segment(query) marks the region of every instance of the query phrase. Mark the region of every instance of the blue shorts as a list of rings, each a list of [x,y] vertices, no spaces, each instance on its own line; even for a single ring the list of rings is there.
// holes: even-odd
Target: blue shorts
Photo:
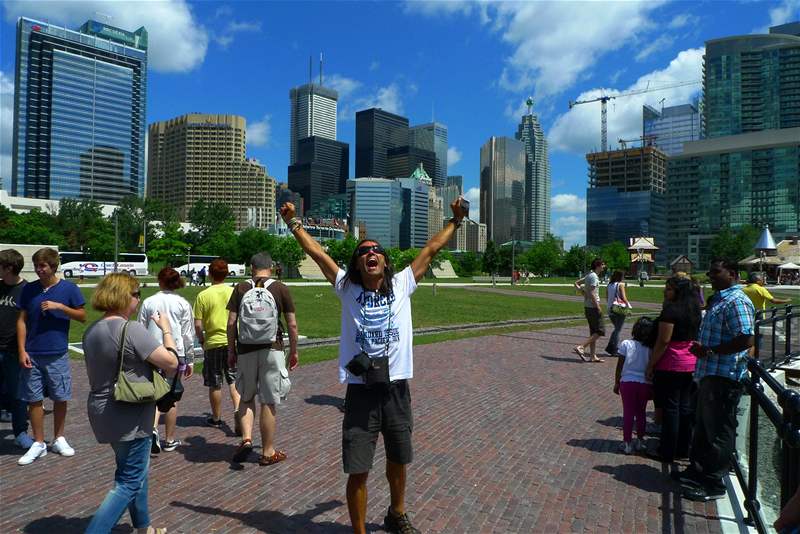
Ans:
[[[33,367],[29,369],[20,366],[19,387],[18,392],[20,400],[30,403],[41,401],[46,396],[54,401],[66,401],[71,399],[72,390],[70,365],[68,354],[57,356],[30,356]]]

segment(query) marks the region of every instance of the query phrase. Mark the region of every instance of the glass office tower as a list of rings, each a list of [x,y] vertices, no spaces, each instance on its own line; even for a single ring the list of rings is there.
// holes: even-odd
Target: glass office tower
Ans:
[[[480,221],[487,225],[488,239],[500,244],[510,241],[524,239],[524,189],[526,170],[525,146],[522,142],[512,138],[492,136],[481,148],[480,155]]]
[[[144,191],[144,158],[147,33],[143,27],[131,32],[88,20],[77,32],[21,17],[17,25],[17,42],[12,183],[12,195],[46,199],[87,198],[111,204],[130,194],[141,196]]]
[[[441,187],[445,185],[447,177],[448,167],[448,130],[446,125],[436,122],[414,126],[409,128],[409,144],[410,146],[434,152],[435,156],[435,168],[426,168],[432,178],[434,187]]]
[[[648,105],[643,105],[643,131],[648,143],[660,149],[668,156],[676,156],[682,153],[684,143],[701,139],[701,117],[697,105],[685,104],[676,106],[664,107],[660,111]]]
[[[536,241],[541,241],[550,233],[551,201],[551,179],[547,141],[537,115],[532,112],[533,100],[529,98],[527,102],[529,111],[522,118],[515,136],[519,140],[524,144],[526,157],[525,182],[525,230],[523,236],[525,240]]]

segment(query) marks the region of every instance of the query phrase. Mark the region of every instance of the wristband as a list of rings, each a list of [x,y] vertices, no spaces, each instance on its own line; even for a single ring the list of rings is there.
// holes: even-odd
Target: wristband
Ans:
[[[172,335],[172,332],[170,331],[165,331],[167,332],[163,332],[163,335]]]
[[[302,228],[302,222],[299,218],[295,217],[293,217],[288,221],[287,225],[289,228],[291,232],[293,232],[299,228]]]

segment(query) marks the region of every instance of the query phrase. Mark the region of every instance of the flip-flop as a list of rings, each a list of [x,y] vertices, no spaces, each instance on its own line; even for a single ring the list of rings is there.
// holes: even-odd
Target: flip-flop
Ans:
[[[259,465],[263,466],[267,466],[275,464],[280,462],[286,460],[287,456],[283,451],[276,450],[273,455],[269,456],[261,456],[259,460]]]
[[[590,361],[593,363],[603,363],[605,359],[597,358]]]
[[[581,360],[585,362],[588,361],[586,357],[584,352],[581,347],[577,346],[573,348],[573,352],[577,354],[581,359]]]

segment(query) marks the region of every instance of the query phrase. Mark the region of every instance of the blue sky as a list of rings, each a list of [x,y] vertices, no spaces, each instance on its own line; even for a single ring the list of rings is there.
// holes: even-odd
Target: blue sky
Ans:
[[[9,185],[16,18],[22,15],[75,28],[90,17],[132,31],[144,24],[150,37],[147,123],[191,112],[240,114],[248,120],[248,154],[257,158],[278,181],[286,181],[288,157],[289,88],[308,82],[308,58],[313,55],[316,78],[319,53],[323,51],[325,83],[339,89],[339,139],[350,143],[354,155],[355,111],[375,106],[407,116],[413,124],[428,122],[433,118],[449,127],[450,155],[449,174],[463,174],[468,196],[476,206],[480,147],[490,136],[513,136],[527,96],[532,95],[550,145],[553,192],[553,232],[564,238],[567,245],[585,241],[586,151],[599,148],[599,103],[568,108],[569,100],[688,81],[700,80],[704,41],[714,38],[765,31],[769,26],[800,19],[800,0],[673,2],[654,0],[643,2],[469,2],[465,1],[357,2],[189,2],[176,0],[155,2],[95,1],[78,2],[4,1],[0,39],[0,175]],[[613,100],[609,107],[609,141],[640,136],[642,103],[676,105],[691,101],[700,92],[697,84]]]

